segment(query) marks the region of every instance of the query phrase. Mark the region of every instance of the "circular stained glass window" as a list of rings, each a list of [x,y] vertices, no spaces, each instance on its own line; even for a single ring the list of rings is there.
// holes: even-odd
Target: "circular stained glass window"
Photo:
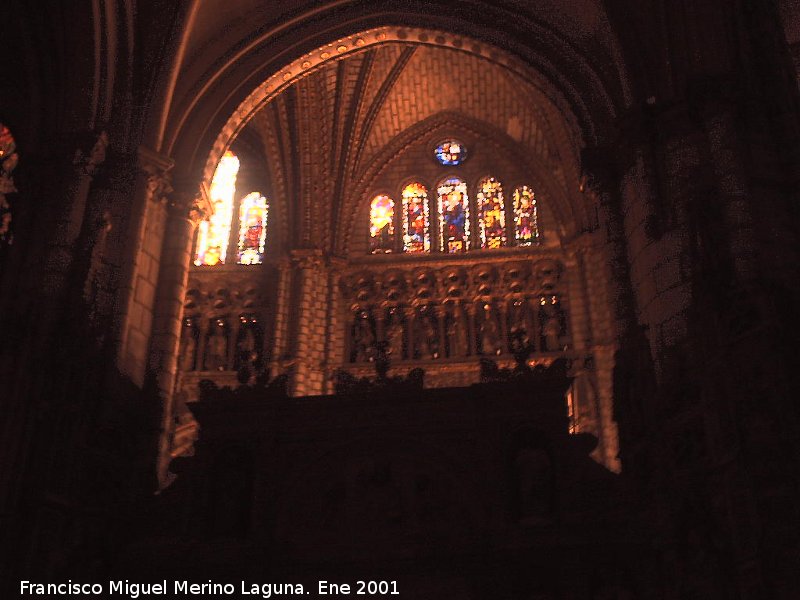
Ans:
[[[466,159],[467,153],[466,147],[460,142],[453,140],[447,140],[438,145],[435,151],[436,158],[442,165],[449,166],[459,165]]]

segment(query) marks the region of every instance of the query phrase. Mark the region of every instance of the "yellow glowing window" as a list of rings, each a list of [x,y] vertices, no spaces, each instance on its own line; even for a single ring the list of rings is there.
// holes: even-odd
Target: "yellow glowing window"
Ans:
[[[411,183],[404,188],[402,193],[403,201],[403,251],[411,253],[426,252],[430,251],[429,216],[427,189],[420,183]]]
[[[370,202],[370,251],[374,254],[392,252],[394,244],[394,202],[389,196],[383,195],[378,195]]]
[[[503,192],[501,183],[493,177],[486,177],[479,183],[477,195],[481,244],[482,248],[497,248],[505,245],[506,241],[505,222],[505,208]]]
[[[194,265],[207,265],[211,266],[225,263],[233,213],[233,204],[236,180],[240,165],[239,159],[231,152],[227,151],[223,156],[218,165],[213,177],[209,193],[214,212],[210,218],[200,223],[197,241],[197,248]]]

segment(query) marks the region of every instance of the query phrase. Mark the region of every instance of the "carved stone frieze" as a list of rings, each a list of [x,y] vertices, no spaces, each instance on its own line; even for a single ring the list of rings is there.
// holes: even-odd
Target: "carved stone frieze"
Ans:
[[[186,294],[180,346],[179,367],[180,374],[179,386],[191,398],[196,397],[197,386],[200,380],[211,376],[220,385],[236,385],[237,378],[256,376],[264,371],[267,358],[268,339],[266,323],[267,304],[265,288],[246,271],[234,272],[196,270],[190,276]]]
[[[471,376],[477,375],[477,362],[480,357],[500,358],[507,362],[520,345],[530,349],[531,361],[563,354],[570,349],[566,289],[563,281],[564,265],[558,257],[513,257],[499,256],[455,263],[431,264],[423,262],[400,265],[394,263],[386,270],[374,265],[349,268],[340,279],[340,289],[347,311],[343,319],[348,350],[345,357],[345,368],[360,375],[359,364],[370,363],[376,359],[378,345],[383,344],[394,368],[424,363],[435,382],[438,370],[434,365],[446,363],[468,363]]]

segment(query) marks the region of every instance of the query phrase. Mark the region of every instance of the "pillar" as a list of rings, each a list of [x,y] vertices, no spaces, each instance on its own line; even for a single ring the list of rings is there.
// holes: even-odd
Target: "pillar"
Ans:
[[[173,160],[140,146],[138,152],[138,169],[134,183],[130,217],[124,226],[127,242],[120,256],[120,274],[113,328],[118,368],[139,385],[143,385],[149,351],[148,345],[152,331],[153,312],[152,299],[146,296],[154,294],[158,281],[161,253],[167,217],[168,196],[172,191],[169,172],[173,165]]]
[[[201,195],[189,185],[174,191],[170,196],[167,223],[161,255],[158,283],[155,296],[153,330],[150,346],[149,370],[153,373],[155,387],[162,403],[162,421],[157,472],[161,486],[169,483],[168,467],[170,455],[174,415],[173,399],[183,315],[183,307],[187,286],[193,240],[195,228],[205,214]]]

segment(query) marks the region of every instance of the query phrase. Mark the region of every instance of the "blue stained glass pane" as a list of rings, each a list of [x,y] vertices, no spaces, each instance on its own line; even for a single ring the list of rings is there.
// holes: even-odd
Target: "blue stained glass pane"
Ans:
[[[464,145],[457,141],[453,140],[448,140],[436,147],[435,154],[437,159],[442,165],[449,166],[459,165],[466,159],[467,151]]]

